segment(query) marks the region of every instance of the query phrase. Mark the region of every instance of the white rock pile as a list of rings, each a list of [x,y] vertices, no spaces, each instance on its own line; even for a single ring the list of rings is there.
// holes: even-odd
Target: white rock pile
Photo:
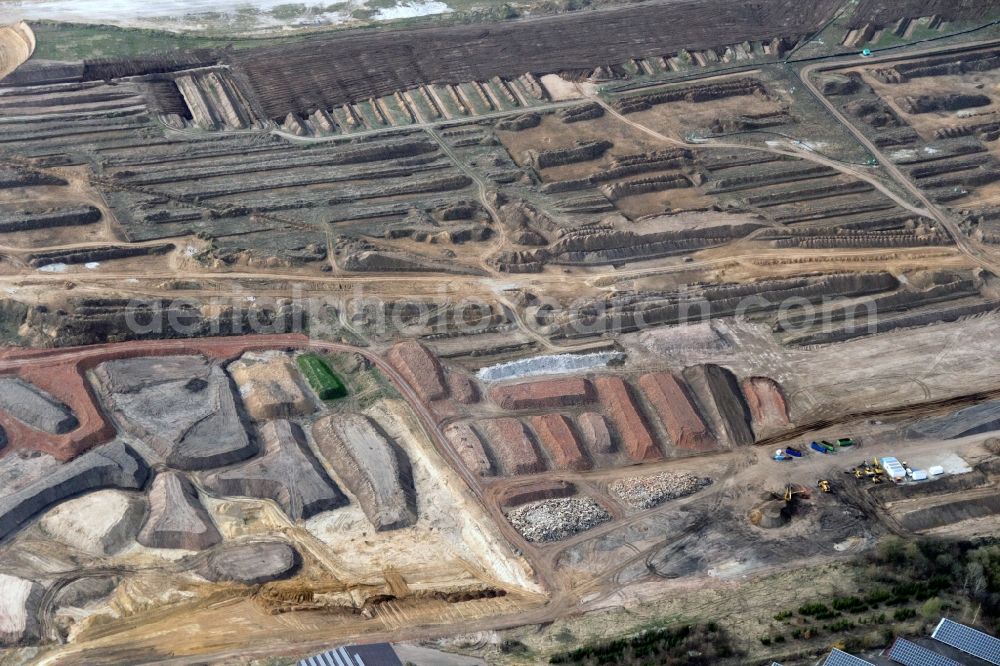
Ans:
[[[664,472],[655,475],[639,477],[628,477],[610,483],[609,489],[613,495],[630,507],[637,509],[649,509],[665,501],[689,495],[712,483],[710,479],[685,472],[681,473]]]
[[[611,519],[611,515],[599,504],[591,498],[574,498],[542,500],[523,505],[508,512],[508,518],[512,524],[528,541],[539,543],[558,541],[592,528]]]

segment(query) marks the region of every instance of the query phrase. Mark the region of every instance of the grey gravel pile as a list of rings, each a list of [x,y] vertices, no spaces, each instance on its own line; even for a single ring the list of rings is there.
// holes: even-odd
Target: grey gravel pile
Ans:
[[[685,472],[681,473],[664,472],[659,474],[642,477],[630,477],[621,479],[610,484],[609,489],[616,497],[632,508],[641,509],[651,508],[665,501],[689,495],[712,483],[710,479]]]
[[[558,541],[592,528],[611,519],[610,514],[599,504],[591,498],[564,498],[537,501],[519,507],[510,511],[507,515],[511,523],[528,541],[539,543]]]

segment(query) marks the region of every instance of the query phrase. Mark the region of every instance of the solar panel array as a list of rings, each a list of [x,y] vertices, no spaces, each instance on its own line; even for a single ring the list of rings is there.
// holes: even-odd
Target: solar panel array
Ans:
[[[367,666],[358,654],[353,655],[354,659],[347,653],[346,649],[342,647],[300,661],[297,666]]]
[[[966,653],[995,665],[1000,666],[1000,640],[985,633],[947,619],[943,618],[933,632],[932,638]]]
[[[823,666],[875,666],[870,662],[834,648],[823,663]]]
[[[907,666],[963,666],[961,663],[934,652],[924,647],[900,637],[895,642],[886,655],[894,662]]]

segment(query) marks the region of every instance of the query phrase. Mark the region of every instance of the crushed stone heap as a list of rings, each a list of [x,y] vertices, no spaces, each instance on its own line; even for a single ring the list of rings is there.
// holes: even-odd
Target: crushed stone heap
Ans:
[[[304,433],[297,424],[282,420],[269,422],[259,429],[264,445],[263,455],[232,468],[208,474],[204,478],[204,487],[221,495],[263,498],[275,501],[292,520],[307,519],[323,511],[339,508],[347,504],[348,500],[323,469],[307,446]]]
[[[127,359],[104,362],[94,370],[107,404],[124,430],[134,437],[141,439],[157,452],[169,467],[184,470],[199,470],[230,465],[255,455],[258,451],[257,443],[249,438],[228,378],[221,368],[200,356],[179,356]]]
[[[149,493],[149,514],[137,538],[140,544],[153,548],[202,550],[221,542],[221,536],[200,501],[196,490],[189,480],[178,472],[166,471],[156,475]]]
[[[349,490],[357,497],[363,511],[376,530],[392,530],[413,525],[417,519],[411,467],[403,454],[383,433],[374,421],[365,415],[353,413],[338,413],[320,419],[313,425],[312,435],[320,452]]]
[[[14,418],[36,429],[55,434],[65,434],[77,428],[79,423],[70,408],[43,391],[20,379],[12,377],[0,377],[0,411],[5,412]]]
[[[614,481],[608,487],[612,494],[630,507],[637,509],[649,509],[668,500],[680,498],[696,492],[711,483],[711,479],[685,472],[679,473],[666,472],[649,476],[640,476],[628,477]]]
[[[540,500],[513,509],[507,515],[513,526],[529,541],[536,543],[545,543],[561,540],[590,529],[611,519],[611,515],[598,503],[590,498],[573,497],[558,499]]]
[[[0,459],[0,539],[19,529],[35,515],[71,497],[102,488],[138,489],[144,486],[149,474],[149,468],[143,459],[128,445],[115,441],[96,448],[70,462],[62,464],[47,455],[26,458],[10,455]]]

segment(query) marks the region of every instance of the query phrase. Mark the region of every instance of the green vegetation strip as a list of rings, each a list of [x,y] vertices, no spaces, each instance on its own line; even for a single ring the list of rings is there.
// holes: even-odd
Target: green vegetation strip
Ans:
[[[321,357],[311,354],[299,356],[297,362],[300,369],[312,388],[322,400],[331,400],[341,398],[347,395],[346,387],[340,378],[335,374]]]

